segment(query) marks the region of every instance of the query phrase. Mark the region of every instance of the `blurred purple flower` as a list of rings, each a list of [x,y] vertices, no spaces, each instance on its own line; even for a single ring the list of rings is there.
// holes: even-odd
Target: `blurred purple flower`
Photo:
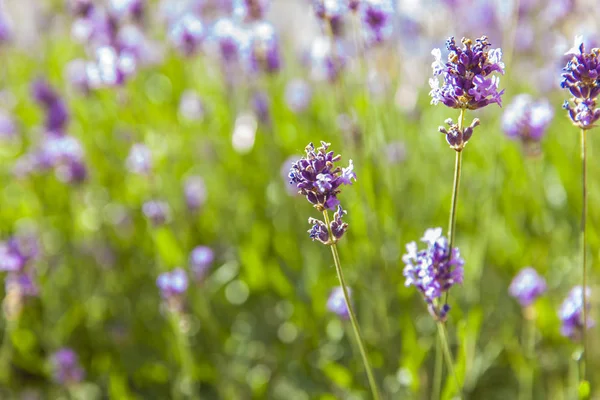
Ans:
[[[15,137],[17,134],[17,127],[15,122],[13,118],[7,113],[0,109],[0,140],[5,139],[9,139]]]
[[[118,19],[128,18],[129,17],[135,19],[140,19],[143,14],[146,0],[110,0],[110,14]]]
[[[311,77],[316,81],[326,81],[333,82],[337,79],[346,63],[347,57],[346,53],[342,44],[338,39],[333,42],[330,38],[323,36],[319,36],[314,39],[309,53],[309,57],[311,72]]]
[[[430,96],[432,97],[431,104],[436,104],[440,102],[451,108],[475,110],[496,102],[501,107],[501,97],[504,91],[498,91],[499,80],[498,76],[491,76],[495,72],[504,73],[504,64],[501,60],[502,56],[501,49],[489,49],[490,44],[485,36],[475,40],[475,45],[470,39],[462,38],[463,48],[457,47],[453,36],[448,39],[446,46],[449,51],[448,62],[444,63],[440,49],[434,49],[432,53],[436,59],[432,64],[434,78],[429,79],[431,89]],[[441,88],[438,76],[442,76],[442,85]]]
[[[271,121],[270,112],[270,100],[266,91],[255,91],[252,96],[252,108],[259,121],[263,124],[269,125]]]
[[[128,156],[126,160],[126,165],[128,170],[133,173],[138,174],[145,175],[149,174],[152,168],[152,154],[149,148],[145,144],[135,143],[131,148]]]
[[[54,380],[59,383],[64,385],[68,385],[80,382],[84,379],[85,372],[80,365],[77,354],[71,348],[63,348],[53,354],[52,361],[54,372]]]
[[[184,187],[184,194],[187,207],[191,211],[197,211],[206,203],[207,193],[206,186],[202,177],[198,176],[190,176],[185,180]]]
[[[205,37],[205,30],[204,25],[200,19],[195,15],[191,13],[187,13],[181,17],[170,27],[169,34],[169,38],[174,47],[186,56],[192,56],[197,52]]]
[[[336,156],[334,152],[329,150],[330,143],[321,142],[321,147],[315,149],[314,145],[311,142],[306,148],[306,157],[299,160],[291,167],[289,175],[290,182],[295,184],[301,194],[320,211],[327,209],[333,210],[339,203],[337,196],[342,185],[352,184],[352,180],[356,180],[356,175],[353,171],[353,165],[351,161],[348,168],[343,168],[333,165],[341,159],[340,155]]]
[[[157,286],[159,289],[161,297],[171,306],[178,310],[180,310],[182,303],[182,297],[188,287],[188,278],[186,272],[181,268],[177,268],[171,271],[163,273],[159,275],[156,281]]]
[[[36,237],[30,235],[25,236],[14,236],[5,241],[0,242],[0,271],[19,272],[23,270],[27,263],[35,258],[38,253],[38,245]]]
[[[5,292],[8,293],[14,290],[21,297],[34,297],[38,296],[39,292],[38,288],[31,276],[31,275],[24,271],[16,272],[10,273],[6,276],[5,281]]]
[[[263,71],[267,73],[274,73],[279,71],[281,63],[278,37],[272,24],[265,22],[259,22],[254,24],[250,33],[250,70],[254,72],[257,71]]]
[[[221,58],[226,63],[231,63],[237,61],[247,50],[249,42],[249,34],[240,27],[229,18],[221,18],[215,22],[212,28],[210,38],[212,42],[216,44]]]
[[[350,318],[349,312],[344,296],[342,287],[338,286],[333,288],[331,292],[327,301],[327,309],[337,315],[341,318],[346,320]],[[348,288],[348,294],[351,299],[352,293],[351,288]]]
[[[103,46],[96,49],[96,61],[88,63],[86,70],[89,86],[95,89],[103,87],[111,87],[123,85],[128,77],[132,75],[136,70],[137,66],[134,55],[126,51],[119,53],[115,48],[108,46]]]
[[[583,325],[583,291],[582,286],[575,286],[569,293],[567,297],[563,302],[559,310],[558,314],[562,324],[561,329],[561,334],[575,341],[580,340],[584,326]],[[595,321],[589,318],[589,312],[591,308],[591,304],[589,301],[591,295],[591,291],[588,286],[586,289],[586,301],[587,325],[587,329],[591,328],[595,325]]]
[[[415,286],[423,296],[433,317],[441,321],[445,320],[447,314],[451,307],[446,303],[440,306],[437,300],[455,284],[462,284],[464,271],[463,270],[464,261],[461,257],[458,247],[450,250],[447,238],[442,236],[442,228],[427,229],[421,241],[427,244],[427,248],[419,251],[416,242],[411,242],[406,247],[408,252],[401,258],[405,264],[403,274],[406,279],[405,286]]]
[[[189,259],[190,267],[196,280],[200,282],[204,280],[214,260],[214,254],[211,248],[204,246],[196,246],[192,251],[190,255],[190,261]]]
[[[179,105],[179,114],[184,118],[190,121],[199,121],[203,119],[205,113],[204,106],[202,100],[198,94],[192,89],[186,89],[182,94],[180,98]]]
[[[0,45],[5,42],[8,42],[11,38],[12,35],[11,28],[6,17],[2,8],[2,4],[0,4]]]
[[[88,93],[89,89],[90,89],[87,72],[87,62],[82,59],[76,59],[71,61],[66,65],[65,70],[65,79],[76,89],[84,93]]]
[[[527,267],[520,271],[513,280],[509,288],[509,294],[518,300],[522,307],[528,307],[541,295],[546,292],[547,287],[545,279],[538,274],[536,270],[530,267]]]
[[[169,221],[171,216],[171,211],[170,206],[166,202],[158,200],[151,200],[144,203],[142,207],[143,214],[149,219],[153,226],[158,226],[163,225]]]
[[[308,83],[300,79],[294,79],[289,81],[285,89],[285,100],[289,109],[295,113],[300,113],[306,110],[311,102],[312,94],[312,88]]]
[[[393,29],[393,19],[395,12],[394,6],[391,0],[363,0],[360,5],[359,10],[361,17],[363,28],[363,34],[367,45],[374,45],[382,43],[391,36]]]
[[[261,20],[264,16],[269,6],[270,0],[233,0],[233,11],[234,15],[244,21]]]
[[[45,127],[47,131],[56,132],[63,132],[69,120],[69,114],[66,105],[55,90],[45,80],[40,78],[34,81],[31,88],[32,94],[34,98],[45,110],[46,114]]]
[[[93,0],[69,0],[68,4],[69,10],[74,16],[83,17],[87,17],[94,7]]]
[[[553,118],[554,112],[549,102],[545,99],[536,101],[530,96],[526,94],[522,94],[515,97],[511,103],[507,106],[502,118],[502,127],[507,136],[512,139],[519,139],[524,142],[528,142],[532,141],[537,142],[541,140]]]
[[[565,54],[572,57],[563,69],[561,87],[568,90],[573,97],[569,101],[565,101],[563,106],[568,112],[573,124],[582,129],[590,129],[596,126],[595,124],[600,118],[600,108],[597,108],[597,99],[600,92],[600,48],[594,48],[588,53],[585,52],[584,42],[582,36],[576,36],[574,47]]]
[[[348,7],[347,0],[311,0],[314,12],[317,17],[322,20],[329,21],[340,20],[348,11]]]

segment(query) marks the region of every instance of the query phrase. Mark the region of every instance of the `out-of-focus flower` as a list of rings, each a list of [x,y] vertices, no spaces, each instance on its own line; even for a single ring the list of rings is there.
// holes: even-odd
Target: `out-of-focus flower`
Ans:
[[[5,139],[9,139],[15,137],[17,134],[17,127],[15,122],[13,118],[7,113],[0,109],[0,140]]]
[[[138,19],[142,17],[144,10],[146,0],[110,0],[110,14],[118,19],[121,19],[129,17],[134,19]]]
[[[205,112],[204,106],[200,97],[195,91],[191,89],[186,89],[182,94],[180,98],[179,105],[179,114],[184,118],[190,121],[199,121],[203,119]]]
[[[509,290],[510,295],[518,300],[522,307],[527,307],[534,303],[536,299],[546,291],[547,287],[545,279],[538,274],[536,270],[530,267],[527,267],[520,271],[515,277],[511,283]]]
[[[427,229],[421,241],[427,244],[427,248],[418,251],[417,242],[411,242],[406,247],[408,252],[401,258],[405,264],[403,274],[406,279],[405,285],[415,287],[422,294],[432,316],[438,320],[444,321],[450,308],[447,303],[440,305],[438,299],[454,285],[463,283],[463,268],[464,262],[457,247],[450,250],[447,238],[442,235],[442,228]]]
[[[197,211],[206,203],[207,193],[206,186],[202,177],[198,176],[191,176],[185,180],[184,187],[184,191],[185,201],[187,206],[190,211]]]
[[[374,45],[382,43],[391,36],[393,29],[394,6],[391,0],[363,0],[360,5],[359,10],[361,17],[363,28],[363,35],[367,45]]]
[[[295,113],[300,113],[306,110],[311,102],[312,94],[312,90],[309,84],[303,80],[299,79],[293,79],[286,85],[285,94],[285,100],[288,107],[291,110]]]
[[[65,77],[68,82],[76,89],[86,94],[90,89],[87,72],[87,62],[82,59],[76,59],[71,61],[66,65],[65,70]]]
[[[189,259],[190,267],[196,280],[200,282],[204,280],[214,260],[214,254],[211,248],[204,246],[196,246],[192,251],[190,255],[190,261]]]
[[[40,293],[37,286],[29,273],[23,271],[21,272],[11,273],[6,276],[5,281],[5,292],[8,293],[12,291],[16,291],[19,297],[35,297]]]
[[[290,182],[295,184],[300,194],[306,196],[307,200],[312,204],[320,211],[327,209],[335,209],[339,203],[338,196],[342,185],[349,185],[356,179],[356,175],[353,170],[353,164],[351,159],[347,168],[342,168],[334,164],[341,159],[341,155],[337,155],[332,151],[328,151],[330,144],[325,142],[321,142],[321,147],[315,149],[314,145],[311,143],[305,148],[306,156],[295,163],[290,170],[289,176]]]
[[[327,21],[333,21],[340,20],[348,11],[348,5],[345,0],[312,0],[313,9],[317,18]]]
[[[582,286],[575,286],[569,293],[567,297],[563,302],[558,313],[562,324],[561,329],[562,335],[568,337],[573,340],[580,340],[584,329],[583,314],[583,291]],[[591,291],[589,287],[586,288],[586,308],[587,330],[595,325],[595,321],[589,318],[591,304],[589,301],[591,295]]]
[[[171,271],[163,273],[158,276],[156,283],[159,289],[161,296],[174,311],[181,311],[183,303],[183,296],[188,287],[188,278],[186,272],[181,268],[177,268]]]
[[[477,127],[480,123],[479,119],[475,118],[472,122],[471,125],[461,130],[458,124],[453,122],[454,121],[450,118],[444,122],[450,127],[447,129],[442,126],[438,127],[438,131],[444,134],[448,143],[453,150],[458,151],[462,151],[465,146],[471,137],[473,133],[475,127]]]
[[[114,44],[118,30],[118,24],[114,17],[110,16],[103,7],[92,7],[83,15],[74,21],[71,28],[71,35],[75,41],[88,46],[93,49],[98,47],[115,45]]]
[[[11,28],[6,17],[2,8],[2,6],[0,3],[0,45],[4,42],[8,42],[11,38],[12,32],[11,33]]]
[[[251,113],[243,113],[236,118],[234,130],[232,137],[232,145],[235,151],[239,153],[244,154],[252,150],[255,140],[256,132],[258,124],[255,116]]]
[[[344,48],[339,40],[332,41],[329,37],[320,36],[315,38],[311,46],[309,55],[311,72],[311,77],[316,81],[326,81],[334,82],[338,77],[346,63],[347,57]]]
[[[214,23],[211,31],[210,40],[217,45],[218,51],[221,58],[225,63],[231,63],[237,61],[247,50],[249,42],[249,34],[229,18],[221,18]]]
[[[193,55],[197,52],[205,37],[205,30],[204,25],[200,19],[195,15],[191,13],[187,13],[179,18],[171,27],[169,31],[169,38],[172,44],[182,53],[187,56]]]
[[[135,57],[130,53],[124,51],[119,54],[115,48],[109,46],[106,46],[96,49],[96,61],[88,63],[86,70],[89,86],[95,89],[103,87],[110,87],[123,85],[128,77],[132,75],[136,70],[137,66]]]
[[[549,102],[545,99],[536,101],[530,96],[526,94],[522,94],[515,97],[512,103],[507,107],[502,119],[502,127],[507,136],[512,139],[520,139],[527,148],[529,153],[532,154],[539,152],[531,146],[538,146],[538,142],[542,139],[554,115],[554,111]]]
[[[135,143],[131,148],[128,156],[126,161],[126,165],[129,171],[134,173],[143,175],[147,174],[151,171],[152,167],[152,154],[149,148],[145,145],[140,143]]]
[[[491,49],[487,37],[483,36],[474,42],[470,39],[462,38],[462,48],[457,46],[453,37],[448,38],[446,46],[449,51],[448,62],[444,63],[440,49],[434,49],[432,53],[435,59],[432,65],[434,78],[430,79],[432,104],[442,103],[451,108],[475,110],[496,102],[501,107],[501,97],[504,91],[498,91],[499,77],[491,75],[495,72],[504,73],[504,64],[501,60],[502,56],[501,48]],[[442,85],[441,88],[438,76],[442,76]]]
[[[586,53],[582,36],[576,36],[574,47],[567,52],[566,55],[573,55],[564,68],[562,75],[561,88],[568,89],[572,96],[571,102],[565,101],[563,106],[568,112],[573,124],[582,129],[590,129],[596,126],[595,124],[600,118],[600,108],[597,108],[597,99],[600,92],[600,48],[594,48],[588,53]]]
[[[337,315],[341,318],[346,320],[350,318],[349,312],[344,296],[342,286],[334,287],[331,292],[327,301],[327,309]],[[347,288],[349,297],[353,294],[351,288]]]
[[[233,12],[235,16],[245,21],[259,20],[263,18],[269,6],[270,0],[233,0]]]
[[[142,207],[143,214],[149,219],[153,226],[158,226],[162,225],[166,223],[170,220],[171,214],[171,210],[169,205],[165,201],[155,200],[151,200],[144,203]]]
[[[407,153],[406,146],[403,141],[395,141],[386,145],[384,153],[385,153],[387,160],[390,164],[397,164],[403,162],[406,158]]]
[[[52,358],[52,362],[54,373],[54,380],[59,383],[64,385],[68,385],[80,382],[84,379],[85,372],[81,366],[80,366],[77,354],[71,348],[62,348],[53,354]]]
[[[259,22],[254,24],[250,33],[250,71],[263,71],[267,73],[273,73],[279,71],[281,63],[278,38],[273,25],[267,22]]]
[[[69,120],[69,115],[66,104],[54,89],[43,79],[37,79],[32,85],[31,91],[34,98],[45,110],[46,114],[45,127],[47,131],[56,132],[58,133],[63,132]]]
[[[69,0],[69,9],[72,14],[79,17],[86,17],[91,12],[94,7],[93,0]]]
[[[0,242],[0,271],[18,272],[23,270],[26,264],[37,256],[38,252],[38,246],[35,237],[31,236],[14,236],[5,241]]]
[[[253,110],[259,121],[263,124],[269,125],[271,121],[270,114],[270,100],[266,91],[255,91],[252,96],[252,106]]]

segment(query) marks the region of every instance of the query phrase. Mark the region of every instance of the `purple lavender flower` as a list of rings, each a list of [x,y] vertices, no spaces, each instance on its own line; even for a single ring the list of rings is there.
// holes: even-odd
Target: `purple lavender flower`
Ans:
[[[518,300],[522,307],[528,307],[541,295],[545,292],[547,288],[545,279],[538,274],[536,270],[530,267],[527,267],[520,271],[513,280],[509,288],[510,295]]]
[[[201,121],[205,114],[205,109],[201,98],[195,91],[191,89],[186,89],[182,94],[180,98],[179,105],[179,114],[185,119],[191,121]]]
[[[20,272],[9,273],[6,277],[5,280],[5,292],[8,293],[15,290],[19,297],[35,297],[39,295],[39,290],[33,279],[31,275],[24,271]]]
[[[54,369],[54,377],[55,381],[61,384],[66,385],[77,383],[82,381],[85,375],[84,369],[80,366],[77,354],[71,348],[63,348],[53,354],[52,358],[52,362]]]
[[[226,18],[221,18],[214,23],[211,32],[211,41],[217,44],[221,59],[226,63],[231,63],[238,60],[243,53],[247,50],[249,38],[247,33],[230,19]]]
[[[181,311],[183,304],[183,296],[188,287],[188,278],[186,272],[181,268],[177,268],[171,271],[163,273],[159,275],[156,282],[160,292],[161,296],[173,311]]]
[[[335,82],[342,71],[347,59],[347,55],[341,41],[337,40],[333,41],[329,38],[324,36],[320,36],[315,38],[310,48],[309,57],[312,79],[319,81],[324,81]]]
[[[569,90],[572,96],[571,102],[565,101],[563,106],[568,112],[573,124],[582,129],[590,129],[596,126],[595,124],[600,118],[600,108],[597,108],[597,99],[600,92],[600,48],[594,48],[586,54],[582,36],[576,36],[574,47],[565,54],[573,56],[563,69],[561,87]]]
[[[315,14],[319,19],[333,23],[335,21],[340,21],[343,17],[348,11],[348,5],[345,0],[312,0],[312,4]]]
[[[28,262],[36,257],[38,253],[38,247],[36,238],[32,236],[14,236],[3,242],[0,242],[0,271],[18,272],[22,271]]]
[[[76,59],[71,61],[66,65],[64,74],[67,81],[69,81],[72,86],[79,91],[84,93],[88,93],[90,89],[90,85],[88,80],[87,69],[88,64],[85,60],[81,59]]]
[[[394,6],[390,0],[364,0],[360,5],[359,11],[360,11],[362,23],[364,27],[363,34],[367,45],[374,45],[382,43],[391,36],[393,29],[393,23],[392,19],[394,15]]]
[[[250,69],[252,72],[261,70],[267,73],[274,73],[279,71],[281,63],[278,38],[273,25],[267,22],[259,22],[254,25],[250,33]]]
[[[214,254],[211,248],[204,246],[196,246],[192,251],[190,255],[190,266],[196,280],[200,282],[203,281],[206,275],[214,260]]]
[[[86,70],[89,86],[95,89],[103,87],[109,87],[120,86],[124,84],[127,78],[135,72],[137,67],[136,60],[134,55],[126,51],[119,52],[114,48],[110,46],[103,46],[96,49],[96,61],[88,64]]]
[[[266,91],[255,91],[252,96],[252,108],[258,119],[262,124],[269,125],[271,121],[270,110],[270,100]]]
[[[508,137],[512,139],[520,139],[523,143],[538,142],[542,139],[553,117],[554,112],[549,102],[545,100],[534,101],[532,97],[526,94],[522,94],[515,97],[512,103],[506,109],[503,115],[502,122],[503,129]]]
[[[144,203],[142,207],[143,214],[149,219],[153,226],[159,226],[164,224],[168,222],[171,214],[171,210],[169,206],[166,202],[158,200],[151,200]]]
[[[444,63],[440,49],[434,49],[432,53],[436,59],[432,64],[434,78],[429,79],[431,90],[431,104],[442,103],[450,108],[475,110],[496,102],[501,107],[501,97],[504,91],[498,91],[499,80],[498,76],[491,76],[495,72],[504,73],[504,64],[501,60],[502,56],[501,49],[491,49],[487,37],[484,36],[476,40],[474,45],[471,39],[462,38],[463,48],[457,47],[453,36],[448,39],[446,46],[449,51],[448,62]],[[438,76],[442,76],[442,86],[440,87]]]
[[[93,0],[69,0],[69,10],[74,16],[85,17],[91,12],[94,7]]]
[[[0,44],[1,44],[10,40],[12,34],[10,26],[2,9],[1,4],[0,6]]]
[[[55,90],[43,79],[37,79],[32,85],[32,94],[34,98],[46,111],[46,116],[45,127],[48,131],[57,132],[62,132],[68,123],[69,117],[68,111],[66,105]]]
[[[342,217],[348,212],[342,209],[341,205],[339,205],[335,213],[334,212],[333,220],[330,225],[332,234],[336,241],[340,239],[344,234],[348,228],[348,224],[342,221]]]
[[[269,5],[270,0],[233,0],[233,11],[234,15],[245,21],[259,20],[263,18]]]
[[[334,287],[331,292],[327,301],[327,309],[332,312],[336,314],[341,318],[346,320],[350,318],[349,312],[344,296],[342,286]],[[352,294],[351,288],[346,289],[350,298]]]
[[[312,225],[312,228],[307,231],[309,233],[309,237],[314,241],[316,240],[324,244],[329,244],[331,243],[328,229],[326,224],[320,220],[313,218],[309,218],[308,223]]]
[[[456,151],[462,151],[468,142],[472,135],[475,127],[477,127],[480,123],[479,119],[475,118],[472,122],[470,126],[462,130],[459,128],[458,124],[454,123],[452,119],[450,118],[444,122],[450,127],[447,129],[442,126],[438,127],[438,131],[446,136],[446,139],[450,147]]]
[[[16,124],[13,118],[7,113],[0,109],[0,140],[14,138],[17,133],[17,129]]]
[[[199,176],[191,176],[185,180],[184,187],[184,193],[186,204],[189,210],[194,212],[199,210],[203,206],[206,201],[207,196],[207,192],[205,184],[203,179]]]
[[[568,337],[573,340],[580,340],[584,326],[583,325],[583,309],[582,286],[575,286],[569,293],[567,297],[563,302],[558,313],[562,324],[561,329],[562,335]],[[589,311],[591,307],[589,300],[592,292],[588,286],[586,289],[586,300],[588,300],[585,306],[588,315],[587,322],[587,330],[595,325],[595,321],[589,318]]]
[[[143,15],[145,4],[145,0],[110,0],[110,14],[118,19],[122,19],[128,17],[135,19],[140,19]]]
[[[191,13],[187,13],[176,21],[170,29],[169,34],[169,38],[171,42],[180,52],[186,56],[190,56],[195,54],[205,37],[205,32],[204,25],[198,17]]]
[[[454,284],[463,284],[463,269],[464,261],[461,257],[458,248],[449,249],[447,238],[442,236],[442,228],[427,229],[421,241],[427,244],[427,248],[419,251],[416,242],[411,242],[406,247],[408,252],[401,258],[405,264],[403,274],[406,279],[405,286],[414,286],[420,291],[428,305],[430,313],[437,319],[444,321],[450,308],[447,303],[440,307],[439,300]]]
[[[135,143],[131,148],[128,156],[126,161],[126,165],[129,171],[137,174],[146,175],[151,171],[152,167],[152,154],[149,148],[145,144]]]
[[[356,180],[356,175],[353,171],[353,165],[351,160],[347,168],[342,168],[334,164],[341,159],[340,155],[335,156],[333,151],[328,151],[330,144],[325,142],[321,142],[321,147],[316,149],[311,142],[305,149],[306,157],[299,160],[292,167],[289,174],[290,182],[296,184],[300,194],[306,196],[307,200],[312,204],[320,211],[327,209],[333,210],[339,203],[337,196],[340,192],[341,185],[348,185]]]
[[[310,103],[312,96],[312,90],[309,84],[303,80],[299,79],[294,79],[289,82],[286,86],[285,91],[285,101],[288,107],[292,112],[296,113],[300,113],[306,110]]]

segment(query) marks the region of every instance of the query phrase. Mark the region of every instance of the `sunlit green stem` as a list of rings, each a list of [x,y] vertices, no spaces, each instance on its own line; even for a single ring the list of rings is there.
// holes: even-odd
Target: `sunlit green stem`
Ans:
[[[529,307],[524,309],[524,323],[522,343],[523,343],[526,362],[519,377],[519,400],[531,400],[533,395],[534,368],[535,356],[535,337],[536,333],[535,324],[535,317],[534,310]]]
[[[177,340],[178,350],[182,367],[182,382],[180,383],[181,393],[186,398],[198,398],[195,388],[194,381],[194,361],[191,352],[188,338],[182,327],[183,315],[178,310],[169,310],[170,321]]]
[[[336,244],[333,243],[330,245],[332,253],[336,270],[336,271],[350,317],[350,319],[363,361],[364,366],[366,371],[372,393],[373,399],[378,400],[380,399],[379,391],[372,370],[367,354],[356,316],[352,307],[347,287],[341,266]],[[333,240],[334,237],[331,231],[330,220],[326,209],[323,213],[326,224],[328,228],[330,240]]]
[[[439,335],[436,341],[435,352],[435,366],[433,378],[433,387],[432,391],[431,400],[436,400],[440,399],[441,387],[443,364],[443,356],[441,342]]]
[[[437,323],[438,328],[439,340],[444,354],[447,367],[449,374],[454,378],[457,393],[460,399],[462,399],[462,392],[461,385],[454,369],[454,362],[449,346],[445,326],[443,322],[439,321]]]
[[[581,228],[581,232],[582,240],[581,249],[583,269],[582,286],[582,305],[583,323],[582,336],[583,354],[581,358],[581,370],[580,377],[581,381],[586,381],[586,370],[587,348],[586,341],[587,319],[586,300],[587,276],[587,265],[586,246],[587,226],[586,222],[587,216],[587,171],[586,130],[581,129],[581,147],[582,169],[582,205]]]
[[[462,150],[460,151],[456,151],[455,158],[455,163],[452,195],[450,215],[449,220],[448,234],[449,240],[449,248],[452,249],[454,245],[455,235],[455,230],[456,214],[458,197],[460,182],[461,175],[462,157]],[[461,108],[461,111],[458,123],[458,129],[462,131],[464,126],[464,122],[465,110]]]

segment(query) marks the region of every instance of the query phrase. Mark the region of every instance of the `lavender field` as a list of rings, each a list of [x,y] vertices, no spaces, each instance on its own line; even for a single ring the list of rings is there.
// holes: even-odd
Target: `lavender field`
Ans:
[[[591,0],[0,0],[0,337],[0,399],[273,399],[277,400],[388,399],[499,399],[542,400],[600,399],[600,347],[598,319],[600,240],[600,138],[595,137],[600,118],[600,2]]]

